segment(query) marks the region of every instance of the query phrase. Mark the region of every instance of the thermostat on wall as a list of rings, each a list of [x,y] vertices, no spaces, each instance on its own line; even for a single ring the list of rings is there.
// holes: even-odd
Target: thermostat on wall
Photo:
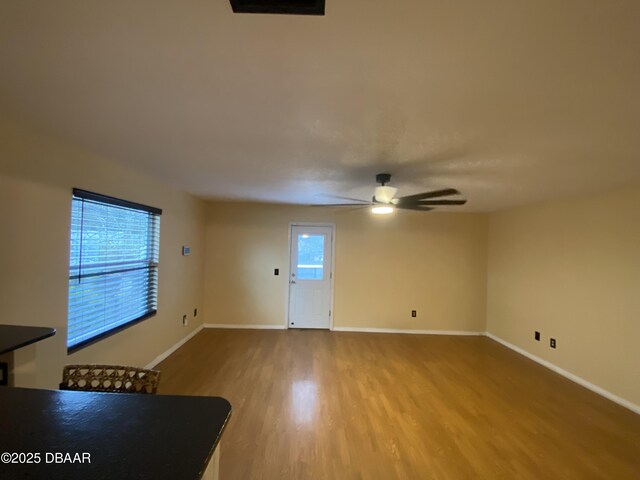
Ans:
[[[183,246],[182,249],[182,255],[185,256],[190,255],[190,251],[191,251],[190,247],[187,246]]]

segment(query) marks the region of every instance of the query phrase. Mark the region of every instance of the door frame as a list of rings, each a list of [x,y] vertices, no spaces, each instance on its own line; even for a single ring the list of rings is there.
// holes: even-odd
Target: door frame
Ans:
[[[334,291],[335,269],[335,255],[336,233],[336,224],[323,222],[289,222],[288,229],[288,270],[285,298],[284,328],[289,330],[290,286],[290,282],[292,270],[291,259],[291,255],[293,244],[292,227],[301,226],[330,227],[332,231],[331,248],[330,297],[330,309],[331,313],[330,318],[329,330],[333,332],[334,326],[334,319],[335,315],[334,304]]]

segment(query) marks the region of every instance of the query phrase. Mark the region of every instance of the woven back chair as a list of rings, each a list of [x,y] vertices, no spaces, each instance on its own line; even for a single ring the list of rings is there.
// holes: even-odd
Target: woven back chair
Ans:
[[[63,370],[63,380],[60,386],[60,390],[72,390],[98,392],[155,394],[158,388],[160,373],[159,371],[127,366],[109,365],[66,365]]]

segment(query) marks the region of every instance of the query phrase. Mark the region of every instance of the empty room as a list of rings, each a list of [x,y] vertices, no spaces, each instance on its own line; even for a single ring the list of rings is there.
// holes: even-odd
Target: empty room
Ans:
[[[207,0],[71,1],[1,0],[0,15],[0,479],[98,479],[346,479],[569,479],[638,480],[640,469],[640,3],[631,0],[442,2],[431,0]]]

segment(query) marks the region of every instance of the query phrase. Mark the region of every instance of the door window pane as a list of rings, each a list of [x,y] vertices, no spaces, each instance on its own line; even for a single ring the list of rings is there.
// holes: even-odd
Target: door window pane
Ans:
[[[317,235],[299,234],[297,243],[298,247],[297,278],[300,280],[323,280],[324,242],[325,238],[324,235]]]

